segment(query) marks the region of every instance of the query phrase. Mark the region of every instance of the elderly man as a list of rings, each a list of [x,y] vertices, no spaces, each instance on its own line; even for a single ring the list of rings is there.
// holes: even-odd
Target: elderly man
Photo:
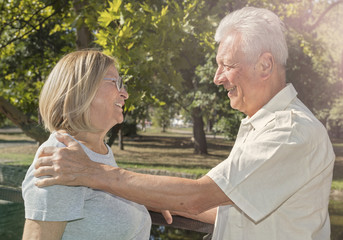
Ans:
[[[218,69],[214,78],[214,83],[227,89],[231,107],[248,115],[242,121],[235,144],[228,158],[214,168],[205,176],[197,180],[139,174],[90,161],[77,144],[64,135],[59,138],[68,147],[59,149],[47,148],[42,152],[36,171],[36,177],[47,175],[51,177],[38,180],[37,185],[41,187],[54,184],[73,185],[82,185],[106,191],[139,203],[161,209],[167,209],[189,215],[206,216],[201,220],[210,221],[205,211],[213,208],[217,210],[213,238],[218,240],[229,239],[233,240],[246,239],[304,240],[309,239],[330,240],[330,223],[328,213],[328,205],[334,159],[332,145],[323,126],[296,96],[296,92],[291,84],[286,84],[285,66],[288,55],[283,24],[275,14],[265,9],[247,7],[227,15],[221,22],[214,37],[219,44],[217,56]]]

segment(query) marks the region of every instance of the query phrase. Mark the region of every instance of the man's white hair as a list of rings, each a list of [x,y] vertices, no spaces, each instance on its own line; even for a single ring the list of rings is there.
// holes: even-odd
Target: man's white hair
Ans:
[[[245,7],[241,9],[233,12],[222,19],[215,33],[215,40],[219,43],[224,40],[229,35],[235,35],[240,36],[241,40],[240,50],[244,53],[246,62],[255,63],[261,54],[265,52],[270,52],[273,56],[276,62],[284,66],[285,67],[288,56],[288,51],[284,33],[285,29],[283,22],[272,12],[266,9],[250,7]]]

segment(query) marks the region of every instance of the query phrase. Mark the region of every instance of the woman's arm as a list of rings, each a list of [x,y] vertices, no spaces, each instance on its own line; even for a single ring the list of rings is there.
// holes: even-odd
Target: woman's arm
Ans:
[[[21,239],[26,240],[59,240],[61,239],[65,229],[67,222],[65,221],[41,221],[26,219],[24,227],[23,238]]]

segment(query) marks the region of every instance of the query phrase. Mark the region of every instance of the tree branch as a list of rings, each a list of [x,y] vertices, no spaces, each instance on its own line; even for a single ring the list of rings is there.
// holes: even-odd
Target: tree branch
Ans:
[[[318,18],[314,24],[310,26],[307,27],[307,31],[310,32],[311,32],[317,28],[321,23],[322,19],[324,18],[326,14],[336,6],[342,3],[343,3],[343,0],[338,0],[338,1],[331,4],[326,8]]]
[[[42,10],[50,6],[54,5],[57,1],[55,1],[43,7],[34,12],[33,14],[28,21],[25,21],[20,19],[19,22],[23,22],[26,24],[20,28],[18,28],[18,31],[12,34],[17,35],[17,36],[7,42],[8,43],[2,44],[0,45],[0,49],[2,49],[14,42],[21,39],[30,34],[45,22],[53,16],[57,14],[58,11],[55,10],[52,14],[47,17],[42,19],[35,25],[30,24],[30,22],[33,18],[36,15]],[[22,29],[27,26],[28,24],[31,28],[26,32],[21,35],[20,34],[20,29]],[[0,32],[5,31],[3,27]],[[15,28],[13,25],[12,28]]]
[[[44,142],[48,137],[49,135],[38,123],[31,119],[5,99],[1,96],[0,97],[0,113],[2,113],[9,119],[17,126],[22,129],[25,134],[30,137],[36,140],[40,144]]]

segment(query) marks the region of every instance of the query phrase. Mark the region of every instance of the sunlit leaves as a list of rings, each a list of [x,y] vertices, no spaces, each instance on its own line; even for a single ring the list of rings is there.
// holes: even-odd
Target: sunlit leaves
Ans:
[[[120,5],[121,7],[122,1],[120,0],[116,0],[114,1],[109,1],[109,8],[110,12],[114,13],[117,12],[118,12]]]
[[[110,11],[112,12],[106,11],[102,11],[104,12],[100,12],[100,16],[99,16],[98,20],[101,26],[106,27],[113,21],[119,19],[120,17],[119,15],[113,14],[116,12]]]
[[[1,21],[6,21],[0,28],[0,57],[1,55],[0,65],[1,69],[0,76],[1,96],[33,119],[37,119],[38,97],[43,83],[49,72],[63,53],[63,51],[70,51],[73,47],[71,40],[74,40],[74,35],[70,30],[70,22],[66,21],[71,17],[69,12],[64,14],[64,9],[69,5],[63,5],[64,1],[41,1],[16,0],[12,1],[4,1],[1,10]]]
[[[41,27],[45,27],[46,21],[53,15],[55,11],[51,4],[45,4],[40,1],[21,1],[16,0],[12,1],[4,1],[1,10],[1,18],[0,39],[0,48],[3,48],[17,39],[26,39],[31,32],[38,31]]]

